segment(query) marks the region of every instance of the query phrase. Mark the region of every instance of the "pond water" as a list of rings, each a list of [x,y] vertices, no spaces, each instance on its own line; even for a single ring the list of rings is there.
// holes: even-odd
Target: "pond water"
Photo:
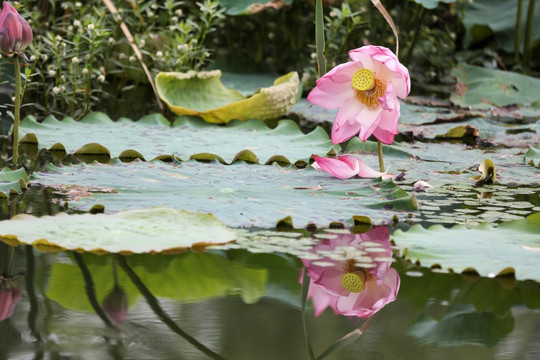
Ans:
[[[10,318],[0,322],[0,359],[170,359],[175,358],[198,359],[308,359],[302,324],[300,273],[302,262],[289,255],[274,253],[253,253],[243,250],[188,252],[177,255],[136,255],[117,260],[114,255],[77,254],[70,252],[51,254],[39,253],[28,246],[15,248],[12,273],[26,273],[15,280],[22,289],[22,296]],[[469,278],[456,274],[435,273],[423,268],[406,272],[397,261],[401,284],[397,299],[379,312],[371,325],[359,339],[348,347],[331,355],[330,359],[538,359],[540,355],[540,286],[533,282],[517,282],[486,278]],[[308,305],[306,320],[308,337],[316,355],[320,354],[332,343],[362,325],[362,319],[335,315],[329,308],[316,318]],[[118,327],[99,311],[104,298],[114,286],[115,266],[118,279],[130,304],[125,319]],[[95,309],[91,306],[92,299],[99,306]]]

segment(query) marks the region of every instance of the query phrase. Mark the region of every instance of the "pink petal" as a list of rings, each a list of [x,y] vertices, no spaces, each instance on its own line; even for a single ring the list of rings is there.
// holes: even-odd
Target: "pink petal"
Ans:
[[[384,110],[382,112],[380,121],[377,128],[373,130],[373,134],[377,139],[386,144],[390,144],[394,141],[394,136],[399,133],[398,129],[398,125],[400,113],[400,102],[396,100],[395,107],[392,111]]]
[[[379,72],[378,77],[379,76],[388,82],[392,82],[398,97],[404,98],[410,93],[410,76],[407,68],[400,63],[398,59],[392,51],[385,47],[368,45],[354,50],[349,51],[349,55],[353,61],[360,61],[368,67],[367,63],[369,62],[368,57],[372,59],[371,69],[377,70]],[[375,62],[384,66],[388,71],[378,68]]]
[[[361,65],[356,62],[348,62],[339,65],[317,80],[316,86],[308,95],[307,100],[326,109],[335,109],[341,107],[347,98],[354,96],[353,88],[351,82],[352,76],[357,70],[361,68]]]
[[[353,96],[347,99],[336,116],[333,125],[331,137],[334,144],[337,144],[345,141],[353,137],[360,131],[362,124],[356,120],[359,113],[363,112],[364,105]]]
[[[333,310],[337,314],[336,306],[337,296],[334,296],[327,292],[321,287],[311,282],[309,286],[308,293],[308,298],[312,299],[314,310],[314,316],[319,316],[329,305]]]
[[[335,158],[325,158],[314,155],[312,155],[317,165],[318,169],[324,171],[337,178],[342,179],[346,179],[355,176],[357,173],[357,169],[350,167],[347,163]]]
[[[386,110],[391,111],[396,107],[396,103],[398,103],[397,95],[396,94],[393,87],[392,82],[387,83],[387,88],[385,94],[381,97],[378,98],[380,104],[383,110]]]
[[[384,180],[393,176],[388,174],[379,172],[373,169],[366,164],[360,159],[352,155],[343,155],[338,157],[338,159],[349,164],[349,166],[354,162],[355,169],[357,169],[357,175],[362,178],[377,178],[382,176]]]
[[[368,108],[363,108],[361,112],[357,115],[356,119],[361,125],[359,133],[359,137],[364,143],[370,135],[371,136],[373,132],[378,125],[381,117],[382,110],[379,106],[379,108],[373,110]]]

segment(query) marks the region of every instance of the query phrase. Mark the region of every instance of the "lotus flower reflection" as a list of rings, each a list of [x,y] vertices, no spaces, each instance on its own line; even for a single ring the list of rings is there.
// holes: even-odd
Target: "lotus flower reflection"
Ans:
[[[102,307],[108,318],[118,325],[122,323],[125,319],[127,314],[128,308],[128,302],[127,295],[123,288],[117,285],[112,289],[102,303]]]
[[[376,171],[367,165],[359,158],[353,155],[342,155],[335,158],[320,157],[315,155],[311,155],[315,161],[312,166],[317,170],[326,172],[335,177],[341,179],[347,179],[357,175],[362,178],[375,178],[382,177],[383,181],[389,178],[396,178],[396,176]]]
[[[333,124],[331,137],[334,144],[343,142],[358,134],[361,140],[365,141],[372,134],[383,143],[391,144],[398,131],[398,123],[400,112],[400,104],[397,97],[404,98],[410,93],[410,79],[408,69],[401,64],[395,54],[390,50],[384,47],[369,45],[350,51],[349,56],[353,60],[337,66],[317,80],[316,86],[306,98],[312,103],[327,109],[340,109]]]
[[[392,250],[389,240],[389,231],[387,227],[376,227],[364,234],[337,234],[336,238],[325,239],[318,245],[314,247],[313,252],[328,255],[323,259],[312,260],[302,259],[304,265],[310,280],[308,295],[312,300],[316,316],[320,315],[326,307],[331,307],[336,314],[366,318],[376,313],[387,304],[395,300],[399,289],[400,279],[396,270],[390,267],[391,262]]]

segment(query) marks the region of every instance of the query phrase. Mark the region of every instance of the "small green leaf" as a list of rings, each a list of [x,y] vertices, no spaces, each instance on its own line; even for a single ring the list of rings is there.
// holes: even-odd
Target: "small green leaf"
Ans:
[[[538,167],[540,166],[540,145],[538,145],[534,147],[531,145],[529,149],[526,153],[525,156],[525,160],[526,164]]]
[[[8,168],[3,168],[0,172],[0,198],[4,198],[9,197],[10,194],[15,194],[20,193],[27,188],[29,180],[25,171],[23,167],[16,170],[12,170]]]

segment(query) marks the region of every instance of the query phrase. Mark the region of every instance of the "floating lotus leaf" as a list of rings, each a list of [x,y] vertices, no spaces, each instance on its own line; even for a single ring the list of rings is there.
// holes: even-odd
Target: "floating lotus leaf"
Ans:
[[[285,168],[277,166],[250,165],[239,162],[229,165],[191,161],[182,163],[178,166],[156,162],[119,163],[112,165],[79,165],[57,168],[50,166],[47,171],[34,174],[34,181],[42,185],[50,186],[67,195],[71,209],[88,210],[95,204],[105,205],[105,212],[115,212],[136,207],[166,206],[191,211],[210,212],[231,227],[251,227],[274,228],[279,220],[291,216],[295,227],[303,227],[310,223],[326,227],[330,222],[338,221],[351,224],[353,215],[369,216],[376,222],[388,221],[395,214],[406,216],[406,211],[415,211],[414,199],[391,180],[386,181],[354,178],[345,180],[337,179],[324,172],[319,172],[310,167],[300,170],[293,167]],[[105,189],[113,189],[108,191],[96,188],[96,184]]]
[[[525,162],[530,165],[535,166],[540,166],[540,145],[535,146],[537,147],[530,146],[530,148],[525,155]]]
[[[493,106],[503,107],[514,104],[529,106],[540,101],[540,79],[527,76],[513,72],[490,69],[481,67],[463,64],[459,64],[451,73],[457,78],[457,82],[455,93],[451,95],[451,100],[456,104],[465,107],[469,106],[483,108]]]
[[[502,48],[509,53],[513,53],[515,44],[515,35],[517,12],[517,1],[497,0],[476,0],[463,2],[463,11],[456,12],[460,17],[467,31],[465,39],[465,46],[484,43],[491,39],[498,47]],[[530,0],[523,0],[522,16],[521,39],[525,38],[525,24]],[[532,44],[536,44],[540,36],[540,29],[538,26],[532,26],[532,32],[531,36]],[[533,21],[535,25],[540,22],[540,8],[536,5]],[[521,52],[524,46],[521,46]]]
[[[265,286],[268,277],[266,269],[257,268],[231,261],[218,254],[202,252],[187,252],[177,256],[161,255],[134,255],[124,259],[154,296],[174,299],[185,303],[201,301],[210,298],[228,295],[240,295],[246,303],[254,303],[264,294]],[[46,293],[48,298],[57,302],[66,308],[85,311],[93,311],[85,291],[86,285],[80,269],[67,255],[61,255],[64,261],[55,263],[52,267],[50,279]],[[113,255],[101,256],[90,254],[83,254],[83,260],[91,273],[97,300],[100,304],[114,286],[113,267],[116,267],[118,285],[126,292],[129,305],[135,304],[140,297],[140,293],[124,272],[114,262]]]
[[[26,173],[24,169],[22,168],[16,170],[12,170],[8,168],[3,168],[5,169],[0,170],[0,198],[4,198],[9,197],[10,194],[16,194],[21,192],[27,188],[28,181],[29,181]]]
[[[419,225],[415,225],[405,232],[397,230],[391,237],[407,259],[414,262],[419,260],[421,265],[430,267],[439,266],[445,269],[451,269],[455,272],[476,272],[482,276],[515,275],[516,279],[540,281],[540,268],[538,264],[538,258],[540,251],[540,213],[536,213],[522,220],[505,222],[496,227],[486,223],[473,228],[458,225],[449,229],[437,224],[427,229]]]
[[[299,77],[295,71],[276,79],[273,86],[260,89],[248,98],[237,91],[224,86],[220,79],[221,75],[220,70],[205,72],[190,71],[186,73],[159,73],[156,77],[156,84],[160,98],[166,103],[173,112],[181,116],[186,115],[199,116],[208,122],[222,124],[235,119],[240,120],[254,119],[267,120],[276,119],[284,115],[295,102],[299,89]]]
[[[305,136],[295,123],[289,120],[282,120],[275,129],[271,129],[259,120],[233,121],[225,126],[216,126],[195,118],[180,118],[171,126],[163,116],[156,114],[146,116],[135,122],[125,118],[113,122],[106,114],[95,112],[86,116],[80,121],[75,121],[71,118],[66,118],[60,121],[52,116],[46,118],[40,124],[31,116],[26,117],[20,124],[21,143],[36,143],[40,149],[64,150],[68,153],[108,155],[112,157],[136,157],[148,160],[175,156],[187,160],[191,157],[206,160],[218,159],[223,162],[230,163],[238,159],[254,162],[271,162],[275,160],[286,163],[300,161],[307,161],[313,153],[324,154],[340,147],[333,145],[325,131],[320,127]]]
[[[113,215],[99,214],[95,215],[89,214],[46,216],[38,218],[25,214],[17,215],[10,220],[1,221],[0,240],[11,245],[28,244],[43,252],[71,250],[80,251],[87,251],[97,253],[164,253],[179,252],[194,247],[201,247],[213,244],[221,244],[232,241],[236,238],[235,232],[229,229],[220,221],[210,214],[195,213],[167,208],[153,208],[124,211]]]

